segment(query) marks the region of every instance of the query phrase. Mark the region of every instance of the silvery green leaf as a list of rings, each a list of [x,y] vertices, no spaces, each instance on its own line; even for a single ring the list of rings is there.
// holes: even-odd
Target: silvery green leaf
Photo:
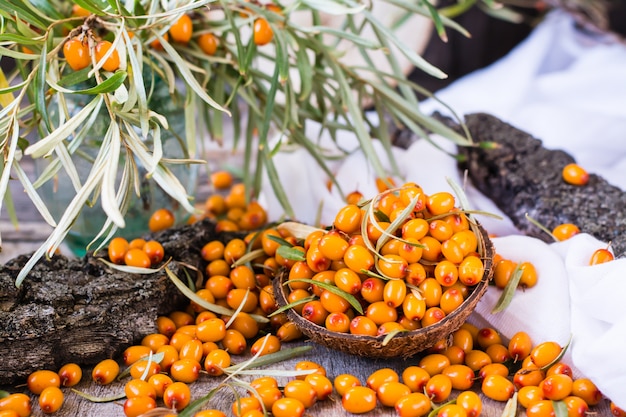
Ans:
[[[45,156],[50,154],[58,144],[72,134],[88,117],[93,111],[97,112],[103,101],[103,96],[97,96],[88,103],[73,117],[62,125],[57,128],[48,135],[27,148],[25,152],[26,155],[30,155],[34,158]]]
[[[0,176],[0,196],[6,195],[8,188],[9,181],[11,177],[11,171],[12,167],[15,162],[15,155],[18,148],[19,134],[19,126],[17,118],[12,118],[12,121],[10,131],[11,136],[9,141],[8,150],[6,157],[6,163],[3,164],[2,168],[2,172]],[[2,205],[4,200],[0,197],[0,210],[2,209]],[[6,146],[5,151],[6,153]]]
[[[102,186],[101,201],[102,207],[108,218],[120,228],[125,227],[125,221],[117,203],[115,188],[122,142],[118,124],[112,120],[106,133],[104,140],[108,146],[105,170],[102,180]]]

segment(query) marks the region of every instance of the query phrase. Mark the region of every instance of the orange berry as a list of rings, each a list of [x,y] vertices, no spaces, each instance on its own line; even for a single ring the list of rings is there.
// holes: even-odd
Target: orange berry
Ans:
[[[125,255],[129,248],[129,242],[125,238],[121,237],[114,237],[110,242],[108,248],[108,254],[109,260],[113,263],[120,265],[124,265],[124,259]]]
[[[262,18],[258,18],[254,20],[253,35],[254,43],[258,46],[265,45],[272,41],[273,37],[273,31],[269,23],[266,19]]]
[[[173,213],[167,209],[163,208],[155,211],[150,217],[148,227],[151,232],[157,232],[169,228],[173,226],[175,222],[175,218]]]
[[[179,411],[186,407],[189,403],[191,399],[191,394],[189,386],[183,382],[174,382],[166,387],[163,394],[163,400],[166,407]]]
[[[588,183],[589,179],[589,175],[584,168],[574,163],[570,163],[563,167],[562,172],[562,177],[565,182],[572,185],[584,185]]]
[[[394,406],[396,414],[400,417],[418,417],[427,415],[431,410],[431,401],[426,395],[421,392],[414,392],[407,395],[398,400]]]
[[[378,401],[383,405],[387,407],[393,407],[399,399],[411,393],[410,388],[406,385],[400,382],[396,381],[390,381],[382,384],[376,391]]]
[[[204,33],[198,37],[197,41],[200,48],[205,54],[210,55],[214,55],[218,49],[219,41],[217,37],[212,33]]]
[[[169,28],[169,33],[174,41],[179,43],[183,43],[185,44],[189,42],[192,36],[193,32],[193,23],[189,15],[184,14]]]
[[[221,189],[222,190],[230,188],[232,185],[234,180],[232,175],[229,171],[222,170],[211,172],[210,177],[211,184],[217,189]],[[206,35],[211,35],[210,33]]]
[[[67,387],[71,387],[79,383],[82,378],[82,368],[77,364],[73,363],[69,363],[64,365],[59,369],[58,373],[60,380],[61,386]]]
[[[347,412],[355,414],[363,414],[372,411],[376,407],[377,399],[376,393],[372,388],[361,386],[355,386],[347,390],[342,397],[342,406]]]
[[[130,397],[125,400],[123,406],[124,415],[127,417],[139,417],[146,414],[151,410],[155,409],[157,405],[155,399],[151,397],[147,396],[137,396],[133,397]]]
[[[40,394],[38,400],[39,406],[42,411],[47,414],[54,413],[58,411],[62,407],[64,400],[64,394],[62,390],[58,387],[54,386],[47,386]]]
[[[13,411],[15,416],[16,415],[19,417],[28,417],[31,415],[32,411],[31,399],[29,395],[22,393],[14,393],[0,399],[0,412],[5,412]]]
[[[158,265],[163,259],[165,255],[165,251],[163,247],[159,241],[151,240],[146,242],[143,246],[143,250],[148,256],[151,262],[151,265],[154,266]]]
[[[271,409],[273,417],[302,417],[305,412],[305,408],[301,401],[297,399],[293,398],[287,398],[283,397],[274,402]]]
[[[119,373],[120,369],[119,364],[115,360],[111,359],[105,359],[96,364],[92,371],[92,378],[94,382],[101,385],[105,385],[109,384],[114,381],[117,377]]]
[[[570,223],[564,223],[556,226],[551,232],[558,241],[563,241],[568,239],[575,235],[580,233],[579,227],[574,224]]]
[[[117,50],[113,50],[109,56],[105,60],[101,68],[106,71],[113,72],[119,68],[120,64],[120,59]],[[112,47],[112,43],[108,41],[104,40],[97,43],[95,47],[95,57],[97,62],[100,62]]]
[[[46,388],[52,386],[57,387],[57,388],[61,386],[61,380],[59,376],[56,372],[48,370],[38,370],[33,372],[28,376],[27,381],[27,387],[33,394],[38,395]]]
[[[75,71],[81,70],[89,66],[91,62],[88,45],[82,41],[76,38],[74,38],[66,41],[63,46],[63,53],[66,60],[71,69]]]
[[[286,383],[283,389],[284,396],[288,398],[295,398],[299,400],[306,407],[304,408],[309,408],[315,404],[317,400],[317,393],[313,387],[307,382],[304,380],[294,379]]]
[[[515,391],[515,385],[507,378],[497,374],[493,374],[487,376],[482,383],[481,391],[487,397],[496,401],[506,401],[512,397]]]
[[[586,378],[580,378],[573,381],[572,386],[572,395],[582,398],[589,406],[594,406],[600,403],[603,397],[602,393],[597,387],[590,379]]]
[[[129,249],[126,253],[124,257],[125,265],[142,268],[150,268],[152,264],[151,260],[147,253],[141,249]]]
[[[589,265],[595,265],[600,264],[614,260],[614,256],[612,252],[607,248],[601,248],[594,251],[590,260]]]

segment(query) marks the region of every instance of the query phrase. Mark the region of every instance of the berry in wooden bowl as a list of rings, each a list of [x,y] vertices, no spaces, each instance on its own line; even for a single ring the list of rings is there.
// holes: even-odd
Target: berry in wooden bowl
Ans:
[[[327,230],[309,228],[305,234],[300,234],[303,244],[292,248],[301,251],[302,257],[280,273],[273,282],[276,301],[301,332],[317,343],[351,354],[370,357],[408,357],[426,350],[455,331],[464,323],[486,291],[493,272],[494,248],[486,231],[477,221],[454,205],[454,196],[448,193],[425,195],[418,185],[406,184],[400,188],[386,191],[360,206],[349,204],[339,211],[331,228]]]

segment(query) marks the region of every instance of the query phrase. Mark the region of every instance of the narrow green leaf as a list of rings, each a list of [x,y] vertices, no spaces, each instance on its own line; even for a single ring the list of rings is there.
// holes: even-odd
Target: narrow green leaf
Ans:
[[[269,313],[268,318],[270,318],[273,316],[277,315],[290,309],[316,299],[316,297],[312,295],[313,296],[306,297],[290,303],[279,308],[270,314]]]
[[[119,70],[113,74],[113,75],[94,87],[81,90],[72,91],[73,93],[80,94],[92,95],[112,93],[120,87],[125,81],[128,75],[126,71]]]
[[[284,349],[279,350],[279,351],[255,358],[251,363],[242,363],[229,366],[223,370],[227,373],[233,373],[243,368],[247,368],[252,366],[256,368],[282,362],[299,356],[311,350],[313,347],[309,345],[305,346],[300,346],[292,348]]]
[[[510,304],[514,296],[523,272],[519,263],[514,270],[509,280],[505,286],[496,304],[491,311],[492,314],[495,314],[505,310]]]
[[[556,401],[553,400],[552,403],[555,417],[568,417],[568,409],[566,404],[564,400]]]
[[[285,259],[295,261],[305,261],[306,257],[303,251],[300,249],[284,246],[278,246],[276,253]]]
[[[289,280],[289,282],[301,282],[311,284],[319,287],[343,298],[350,303],[350,304],[358,313],[363,314],[363,309],[361,305],[357,299],[353,295],[346,292],[338,288],[336,285],[327,283],[322,281],[318,281],[311,279],[296,279],[292,280]]]
[[[302,3],[312,9],[318,10],[325,13],[342,16],[349,14],[354,14],[362,12],[366,7],[364,4],[360,5],[348,6],[336,1],[330,0],[302,0]]]
[[[119,400],[126,398],[126,396],[124,393],[101,397],[95,396],[76,389],[71,387],[71,391],[75,393],[81,397],[86,399],[94,403],[102,403],[111,402]]]
[[[573,336],[571,334],[569,339],[567,343],[563,346],[559,354],[556,358],[555,358],[549,363],[540,368],[541,370],[545,372],[546,371],[555,364],[559,362],[563,357],[571,344]]]
[[[47,87],[46,82],[47,62],[46,58],[47,52],[47,43],[43,43],[40,58],[39,65],[37,68],[37,72],[34,84],[35,96],[35,103],[36,111],[40,114],[43,121],[48,132],[52,132],[53,128],[50,124],[46,105]]]

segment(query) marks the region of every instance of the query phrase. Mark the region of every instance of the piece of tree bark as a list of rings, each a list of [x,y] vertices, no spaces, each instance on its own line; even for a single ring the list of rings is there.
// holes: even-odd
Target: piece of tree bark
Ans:
[[[0,268],[0,358],[0,386],[21,382],[33,371],[39,369],[56,370],[65,363],[73,362],[82,365],[92,365],[103,359],[116,357],[127,347],[140,341],[143,336],[156,331],[155,321],[158,315],[165,315],[184,306],[188,301],[173,284],[164,271],[152,274],[130,274],[114,270],[97,258],[107,256],[105,250],[95,256],[91,253],[80,259],[69,259],[61,255],[39,262],[19,288],[15,286],[16,276],[28,259],[28,255],[19,256]],[[216,234],[213,222],[203,221],[192,225],[169,229],[143,238],[158,240],[164,247],[166,259],[173,258],[168,267],[184,279],[181,261],[196,268],[202,268],[200,250],[205,243],[216,238],[226,238]]]
[[[590,234],[603,241],[611,243],[616,255],[622,255],[626,250],[626,193],[596,174],[590,173],[589,182],[583,186],[570,185],[563,180],[561,171],[564,166],[575,161],[571,155],[561,150],[550,150],[543,147],[539,139],[488,114],[470,114],[464,119],[475,142],[493,142],[498,145],[493,149],[474,147],[460,148],[460,153],[466,157],[465,162],[460,163],[460,169],[467,170],[469,178],[476,187],[489,198],[509,217],[520,231],[548,242],[553,242],[551,237],[527,219],[526,214],[551,230],[561,223],[574,223],[582,231]]]

